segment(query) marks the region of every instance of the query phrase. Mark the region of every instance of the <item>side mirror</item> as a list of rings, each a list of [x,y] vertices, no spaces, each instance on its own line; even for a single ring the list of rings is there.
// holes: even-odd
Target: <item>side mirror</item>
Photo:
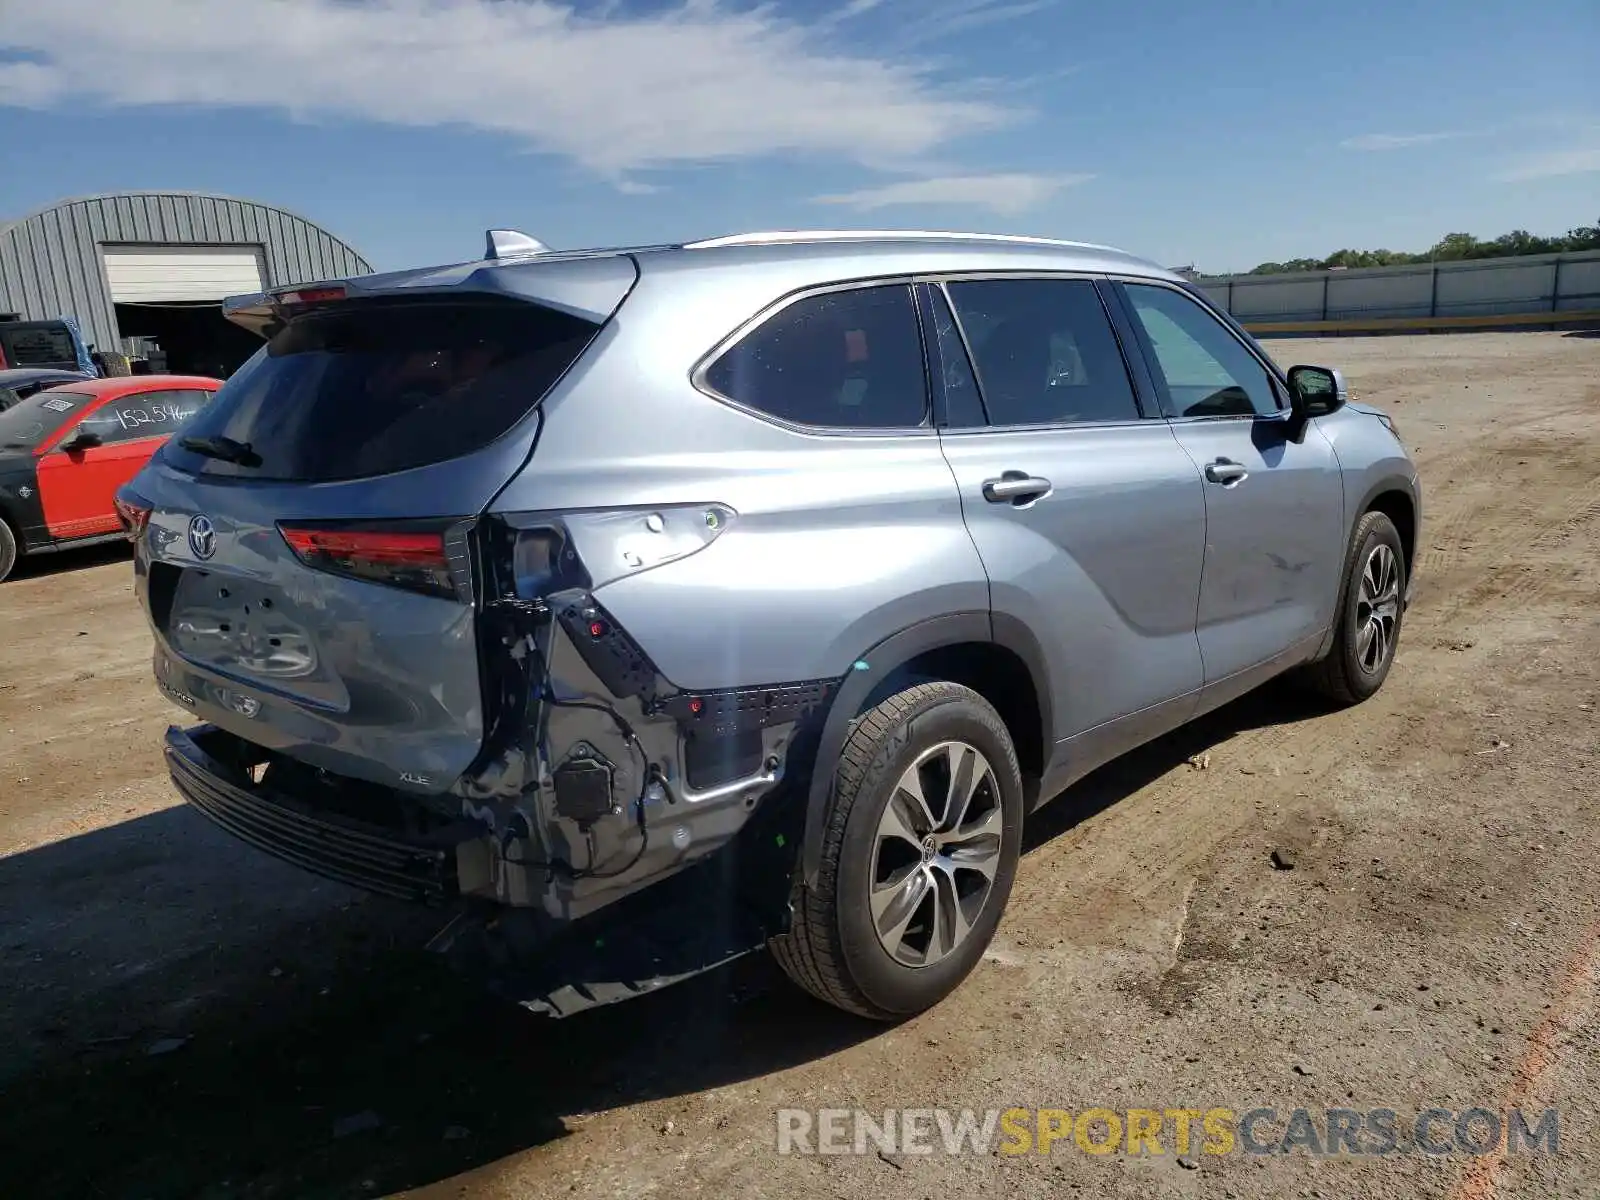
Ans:
[[[85,428],[80,428],[74,435],[63,444],[61,448],[70,453],[76,453],[102,445],[102,439],[97,433]]]
[[[1289,369],[1288,376],[1293,411],[1298,418],[1305,419],[1332,414],[1349,401],[1348,389],[1341,372],[1334,368],[1306,365],[1298,365]]]

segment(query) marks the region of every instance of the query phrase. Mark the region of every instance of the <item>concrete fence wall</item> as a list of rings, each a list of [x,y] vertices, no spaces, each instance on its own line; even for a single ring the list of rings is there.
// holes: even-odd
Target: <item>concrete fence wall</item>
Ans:
[[[1258,276],[1246,275],[1201,278],[1197,285],[1245,325],[1258,332],[1315,332],[1315,325],[1330,328],[1447,328],[1503,323],[1561,322],[1600,315],[1600,250],[1508,258]]]

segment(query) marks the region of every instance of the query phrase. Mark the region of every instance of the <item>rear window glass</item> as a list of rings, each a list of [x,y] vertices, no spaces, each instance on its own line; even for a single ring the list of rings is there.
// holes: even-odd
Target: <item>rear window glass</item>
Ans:
[[[179,438],[168,443],[163,455],[169,464],[191,472],[266,480],[323,481],[374,476],[452,459],[484,447],[525,416],[583,351],[599,327],[583,320],[523,302],[455,300],[449,303],[352,303],[296,318],[238,370],[182,432],[188,438],[225,438],[247,445],[253,456],[248,464],[228,462],[183,449]]]
[[[86,394],[53,390],[37,392],[0,412],[0,450],[33,450],[76,416],[93,398]]]

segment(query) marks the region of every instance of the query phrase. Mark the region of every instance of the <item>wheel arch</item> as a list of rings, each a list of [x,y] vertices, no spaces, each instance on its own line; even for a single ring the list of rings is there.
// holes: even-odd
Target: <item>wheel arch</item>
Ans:
[[[1418,529],[1416,502],[1407,481],[1385,481],[1370,491],[1360,508],[1355,513],[1352,527],[1369,511],[1380,511],[1390,518],[1400,535],[1408,581],[1414,567]]]
[[[1398,474],[1385,476],[1370,484],[1357,503],[1351,507],[1345,550],[1345,562],[1354,549],[1350,544],[1362,519],[1369,512],[1382,511],[1395,525],[1401,540],[1405,567],[1406,589],[1404,595],[1409,599],[1419,527],[1419,503],[1413,479]],[[1344,600],[1346,581],[1341,573],[1339,592],[1332,619],[1311,662],[1321,662],[1332,649]]]
[[[24,505],[18,502],[15,497],[6,494],[6,489],[0,487],[0,522],[7,526],[17,541],[19,556],[25,548],[24,543],[25,514],[22,510]],[[0,483],[6,482],[0,479]]]
[[[803,881],[814,885],[820,867],[822,834],[832,801],[833,772],[829,767],[843,749],[852,720],[916,678],[940,678],[970,686],[996,707],[1013,739],[1024,778],[1037,780],[1045,768],[1052,742],[1053,716],[1046,661],[1037,639],[1027,627],[1013,618],[987,612],[964,612],[926,619],[885,639],[860,656],[839,687],[821,725],[812,759],[805,809],[800,865]]]

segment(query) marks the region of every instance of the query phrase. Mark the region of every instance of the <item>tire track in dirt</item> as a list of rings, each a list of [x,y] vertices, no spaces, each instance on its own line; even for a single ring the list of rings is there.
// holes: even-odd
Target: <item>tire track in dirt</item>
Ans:
[[[1495,478],[1499,504],[1447,504],[1447,529],[1455,530],[1432,557],[1432,571],[1450,599],[1437,614],[1437,624],[1451,624],[1470,617],[1474,611],[1509,597],[1524,605],[1577,596],[1584,589],[1581,570],[1558,551],[1600,514],[1600,454],[1582,442],[1578,448],[1541,441],[1517,443],[1500,452],[1490,451],[1478,455],[1477,468]],[[1468,541],[1467,529],[1483,531],[1482,541]],[[1471,469],[1472,459],[1463,459],[1460,467]]]
[[[1169,918],[1173,901],[1206,874],[1216,852],[1262,824],[1264,811],[1325,792],[1336,783],[1351,744],[1360,744],[1368,754],[1392,754],[1410,735],[1393,724],[1405,701],[1390,688],[1366,704],[1344,712],[1227,731],[1219,740],[1196,750],[1209,765],[1201,770],[1180,760],[1117,803],[1119,819],[1139,822],[1138,862],[1093,820],[1028,855],[1006,924],[1019,932],[1048,926],[1073,949],[1126,942],[1140,930]],[[1412,671],[1427,654],[1418,643],[1440,631],[1472,624],[1478,615],[1509,596],[1525,607],[1588,595],[1581,569],[1542,553],[1585,526],[1600,509],[1600,451],[1581,438],[1527,437],[1507,443],[1498,433],[1473,433],[1463,445],[1452,447],[1421,467],[1441,520],[1425,517],[1424,544],[1440,546],[1424,552],[1421,601],[1408,613],[1398,673]],[[1585,405],[1554,401],[1527,414],[1529,421],[1563,422]],[[1029,883],[1030,875],[1063,881],[1047,893]],[[1562,476],[1588,476],[1581,487],[1568,487]]]

